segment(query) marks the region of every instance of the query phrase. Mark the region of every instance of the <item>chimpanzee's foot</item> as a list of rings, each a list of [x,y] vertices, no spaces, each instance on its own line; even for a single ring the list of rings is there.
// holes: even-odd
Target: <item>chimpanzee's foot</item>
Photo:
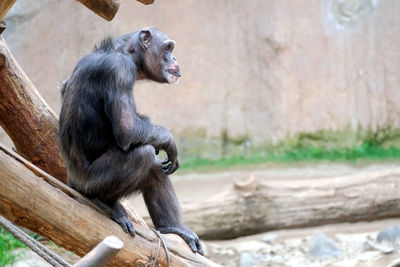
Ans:
[[[194,253],[198,253],[202,255],[204,255],[204,254],[200,240],[198,236],[190,229],[183,225],[179,226],[177,226],[163,227],[157,228],[160,232],[164,234],[173,233],[178,235],[183,238],[183,239],[189,246]]]
[[[117,201],[113,204],[111,205],[107,204],[103,201],[97,198],[96,198],[92,200],[103,210],[108,214],[110,215],[111,219],[112,219],[120,225],[124,231],[124,232],[128,233],[132,236],[134,236],[136,232],[135,231],[133,225],[126,212],[122,205]]]
[[[129,216],[124,216],[114,217],[112,215],[112,219],[120,225],[124,231],[124,232],[128,233],[128,231],[131,236],[134,236],[136,232],[135,231],[133,225],[131,221],[128,217]]]

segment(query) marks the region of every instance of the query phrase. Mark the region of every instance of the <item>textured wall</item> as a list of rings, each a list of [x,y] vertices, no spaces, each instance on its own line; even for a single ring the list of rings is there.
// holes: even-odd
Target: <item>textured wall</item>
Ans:
[[[183,150],[190,154],[203,153],[201,147],[220,147],[221,136],[250,140],[246,144],[276,143],[288,134],[322,129],[329,130],[339,130],[349,126],[354,130],[361,126],[374,128],[385,125],[400,126],[400,49],[398,40],[400,33],[400,2],[395,0],[295,0],[263,0],[243,1],[239,0],[201,1],[192,0],[159,1],[149,7],[130,0],[122,1],[120,11],[111,23],[103,20],[76,2],[69,0],[19,0],[6,20],[9,25],[4,35],[18,61],[52,107],[59,113],[60,101],[56,83],[68,77],[77,61],[86,53],[105,35],[117,35],[133,31],[148,25],[159,27],[178,42],[174,52],[181,65],[183,76],[179,85],[168,86],[145,82],[138,83],[135,89],[139,110],[151,117],[154,122],[164,125],[173,130]],[[189,144],[200,147],[196,150],[186,150]]]

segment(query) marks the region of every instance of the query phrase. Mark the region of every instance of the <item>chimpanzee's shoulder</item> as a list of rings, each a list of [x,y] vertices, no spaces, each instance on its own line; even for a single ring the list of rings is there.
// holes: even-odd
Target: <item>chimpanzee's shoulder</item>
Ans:
[[[99,43],[100,44],[94,46],[93,52],[116,52],[115,45],[115,41],[113,38],[109,37],[105,38]]]
[[[106,51],[100,50],[88,54],[81,58],[77,65],[76,70],[79,69],[89,70],[96,71],[106,71],[110,73],[114,71],[117,72],[121,71],[125,69],[128,71],[133,71],[134,65],[131,59],[126,55],[113,51]]]

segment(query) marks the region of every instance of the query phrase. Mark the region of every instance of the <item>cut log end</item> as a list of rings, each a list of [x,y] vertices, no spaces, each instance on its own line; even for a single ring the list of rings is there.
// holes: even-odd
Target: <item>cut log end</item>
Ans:
[[[259,184],[259,180],[253,175],[250,176],[244,179],[240,179],[235,181],[234,185],[234,189],[239,192],[244,193],[250,193],[254,192]]]
[[[109,236],[105,238],[104,242],[107,246],[107,247],[118,250],[122,249],[123,245],[123,243],[120,239],[115,236]]]
[[[143,3],[141,4],[149,5],[154,3],[154,0],[138,0],[136,1]]]
[[[79,2],[84,5],[98,15],[103,18],[109,21],[111,21],[115,16],[118,10],[120,5],[120,1],[118,0],[76,0]]]

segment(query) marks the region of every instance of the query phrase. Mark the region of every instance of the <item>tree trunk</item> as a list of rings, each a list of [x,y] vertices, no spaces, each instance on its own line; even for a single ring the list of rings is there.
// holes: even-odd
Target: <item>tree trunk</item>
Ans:
[[[336,177],[326,177],[317,179],[291,180],[271,180],[260,183],[254,177],[246,183],[238,184],[231,191],[223,193],[206,202],[184,207],[183,219],[186,225],[190,227],[201,237],[205,239],[220,239],[231,238],[278,229],[306,227],[342,222],[369,221],[385,218],[400,216],[400,168],[391,170]]]
[[[40,95],[37,90],[18,64],[10,52],[3,38],[0,36],[0,124],[13,141],[18,153],[31,162],[43,170],[65,183],[66,181],[66,171],[59,151],[57,142],[58,138],[58,117],[50,108]]]
[[[138,225],[134,226],[137,232],[135,238],[123,232],[120,226],[91,207],[89,201],[79,194],[53,178],[48,176],[42,177],[43,172],[13,153],[1,147],[0,152],[0,213],[9,220],[48,238],[57,244],[82,256],[87,253],[107,236],[114,235],[123,241],[124,247],[107,266],[144,266],[154,260],[158,244],[158,237],[149,229]],[[171,266],[215,266],[217,265],[202,256],[193,253],[182,239],[173,235],[163,235],[170,253]],[[167,260],[165,252],[161,247],[158,259],[159,266],[167,266]],[[75,199],[69,197],[72,193]]]

